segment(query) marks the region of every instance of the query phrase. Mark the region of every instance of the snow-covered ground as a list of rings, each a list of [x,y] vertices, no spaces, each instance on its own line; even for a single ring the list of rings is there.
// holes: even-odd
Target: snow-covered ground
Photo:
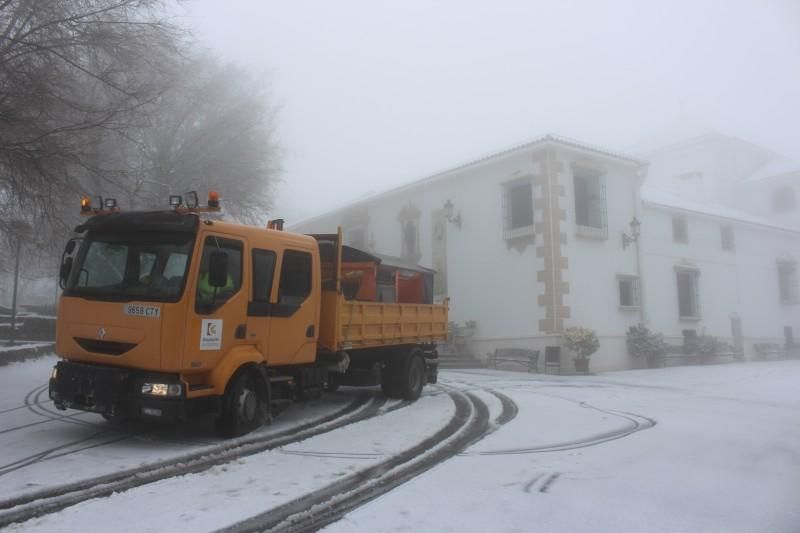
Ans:
[[[502,404],[492,390],[511,398],[520,410],[515,418],[453,458],[348,514],[326,531],[610,531],[799,532],[800,523],[800,360],[607,373],[588,377],[568,377],[481,370],[447,371],[441,374],[442,387],[428,387],[421,401],[314,437],[193,474],[162,480],[8,527],[14,531],[209,531],[230,525],[310,493],[413,447],[448,423],[455,410],[447,390],[467,391],[488,405],[492,419],[501,414]],[[0,499],[175,456],[219,443],[206,422],[128,435],[111,432],[99,416],[69,411],[76,416],[54,420],[45,388],[53,357],[0,367],[0,470]],[[328,414],[350,401],[356,390],[345,389],[312,406],[294,406],[263,432],[273,432]],[[41,458],[15,470],[13,464],[37,455]]]
[[[722,365],[608,373],[592,377],[551,378],[486,371],[447,372],[447,382],[502,390],[517,402],[520,412],[516,419],[463,454],[348,515],[325,531],[412,531],[701,532],[800,532],[800,361]],[[655,427],[596,444],[592,440],[622,428],[636,429],[631,415],[653,419]]]

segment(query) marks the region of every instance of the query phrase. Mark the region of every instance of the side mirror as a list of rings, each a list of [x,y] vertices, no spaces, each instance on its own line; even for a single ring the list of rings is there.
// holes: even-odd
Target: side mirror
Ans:
[[[64,289],[68,280],[69,276],[71,272],[74,260],[73,257],[67,257],[62,263],[60,267],[59,277],[60,287]],[[73,246],[74,249],[74,243]]]
[[[71,255],[75,250],[77,243],[83,239],[74,237],[68,241],[62,254],[61,265],[59,271],[59,284],[61,289],[65,288],[75,259]]]
[[[209,285],[213,287],[220,288],[227,286],[228,276],[228,255],[224,252],[211,252],[209,259],[209,270],[208,275]]]

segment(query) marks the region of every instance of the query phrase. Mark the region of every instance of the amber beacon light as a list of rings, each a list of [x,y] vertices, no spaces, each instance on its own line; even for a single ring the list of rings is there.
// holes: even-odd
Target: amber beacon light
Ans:
[[[219,193],[216,191],[210,191],[208,194],[208,207],[211,208],[219,208]]]

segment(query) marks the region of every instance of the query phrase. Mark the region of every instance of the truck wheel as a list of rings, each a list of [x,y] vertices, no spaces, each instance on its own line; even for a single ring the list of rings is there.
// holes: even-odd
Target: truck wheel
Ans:
[[[267,404],[263,384],[259,383],[260,377],[255,371],[248,369],[237,373],[227,387],[222,403],[222,411],[217,423],[218,431],[225,437],[234,437],[243,435],[263,425],[266,419]]]
[[[336,373],[330,372],[332,373],[328,373],[328,377],[327,382],[325,387],[327,392],[334,393],[339,389],[340,385],[340,376]]]
[[[399,376],[400,372],[397,364],[392,361],[386,361],[381,370],[381,382],[380,380],[382,394],[389,398],[397,398],[402,396],[400,389]]]
[[[407,400],[412,401],[417,400],[420,396],[426,380],[426,372],[425,363],[422,357],[416,352],[412,352],[408,358],[404,361],[403,372],[397,376],[400,382],[400,396]]]

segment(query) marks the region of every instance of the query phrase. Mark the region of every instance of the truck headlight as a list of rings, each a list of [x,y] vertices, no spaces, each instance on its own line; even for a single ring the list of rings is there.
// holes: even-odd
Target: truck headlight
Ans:
[[[58,368],[57,366],[54,366],[51,372],[50,380],[54,380],[57,378]]]
[[[155,396],[181,396],[182,392],[182,385],[173,383],[172,384],[162,383],[144,383],[141,388],[141,393],[143,394]]]

